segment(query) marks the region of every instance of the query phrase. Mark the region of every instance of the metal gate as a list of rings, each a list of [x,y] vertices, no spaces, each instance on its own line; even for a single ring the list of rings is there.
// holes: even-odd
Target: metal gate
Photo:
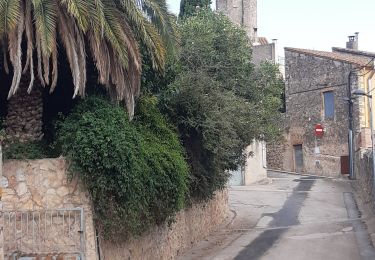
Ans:
[[[30,211],[3,211],[2,218],[4,241],[4,249],[5,257],[11,259],[16,259],[23,256],[64,255],[74,256],[78,259],[84,260],[84,212],[82,208],[73,208],[69,209],[46,210]]]
[[[238,165],[238,169],[235,171],[229,171],[229,172],[231,176],[229,180],[229,185],[232,186],[240,186],[244,184],[244,178],[243,171],[243,167],[239,166]]]

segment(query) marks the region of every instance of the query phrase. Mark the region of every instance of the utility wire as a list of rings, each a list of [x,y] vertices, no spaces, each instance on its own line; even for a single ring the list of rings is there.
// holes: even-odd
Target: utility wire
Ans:
[[[321,90],[333,87],[346,86],[347,84],[346,82],[344,83],[333,85],[326,85],[322,87],[318,88],[311,89],[289,93],[289,95],[293,95],[298,94],[310,92]],[[317,86],[323,86],[321,85],[314,85]]]

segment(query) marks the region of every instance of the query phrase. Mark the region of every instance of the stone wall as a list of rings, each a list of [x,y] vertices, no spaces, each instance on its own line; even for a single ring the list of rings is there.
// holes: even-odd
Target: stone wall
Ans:
[[[275,43],[269,43],[271,44],[255,45],[252,48],[252,61],[255,65],[259,65],[262,63],[260,62],[268,61],[272,63],[275,63],[276,58],[275,51],[276,51],[275,47]]]
[[[285,155],[286,145],[283,141],[279,141],[277,142],[267,143],[267,168],[273,170],[283,170],[284,159]]]
[[[374,203],[374,197],[372,196],[373,180],[372,161],[372,157],[371,150],[360,150],[355,153],[355,160],[354,160],[356,180],[354,186],[359,194],[360,194],[364,203],[368,205],[375,210]]]
[[[4,249],[5,260],[10,260],[14,256],[26,256],[33,260],[74,260],[79,259],[79,253],[73,253],[74,246],[80,245],[80,215],[68,215],[69,209],[84,208],[84,224],[83,228],[84,238],[83,249],[87,260],[98,260],[97,254],[96,239],[91,206],[89,197],[77,179],[67,180],[67,162],[62,158],[52,159],[21,161],[12,160],[4,162],[3,174],[0,178],[0,184],[4,187],[1,202],[4,207],[0,219],[0,225],[5,218],[5,224],[0,226],[0,230],[4,230],[5,240],[0,242]],[[226,217],[228,212],[228,197],[227,190],[223,190],[215,195],[213,200],[195,205],[178,213],[175,220],[170,227],[166,224],[155,228],[142,237],[118,243],[101,241],[101,259],[172,259],[180,252],[190,247],[195,243],[203,239],[218,227]],[[57,215],[56,210],[62,210]],[[65,238],[68,233],[70,238]],[[31,241],[37,241],[34,245]]]
[[[86,259],[96,260],[96,250],[95,235],[89,198],[76,178],[68,182],[66,170],[66,161],[62,158],[50,159],[26,161],[20,161],[12,160],[4,162],[2,181],[3,191],[2,199],[4,213],[3,217],[6,219],[4,226],[5,259],[18,251],[19,255],[38,256],[48,259],[53,256],[59,256],[59,259],[75,259],[75,255],[69,254],[73,246],[80,243],[79,231],[80,225],[78,213],[66,211],[63,216],[62,210],[58,214],[55,210],[65,209],[84,208],[84,244]],[[12,211],[18,211],[17,215]]]
[[[202,240],[218,227],[226,217],[228,212],[228,197],[227,190],[216,193],[214,199],[208,202],[195,205],[177,214],[175,222],[169,227],[165,225],[155,228],[147,234],[137,239],[133,239],[126,242],[113,243],[102,241],[100,246],[102,255],[101,259],[107,260],[120,259],[144,260],[147,259],[174,259],[177,255],[197,242]]]

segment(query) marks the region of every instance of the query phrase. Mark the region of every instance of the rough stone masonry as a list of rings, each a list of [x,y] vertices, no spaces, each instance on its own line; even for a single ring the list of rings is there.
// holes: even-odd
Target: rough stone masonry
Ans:
[[[302,145],[303,161],[303,171],[309,173],[328,176],[339,176],[341,172],[341,164],[343,157],[348,155],[348,102],[344,101],[348,94],[348,76],[350,71],[357,66],[352,59],[344,60],[348,56],[332,53],[290,48],[285,48],[286,85],[285,89],[286,115],[283,123],[284,133],[284,142],[268,145],[268,167],[291,171],[296,171],[294,145]],[[324,118],[323,92],[332,91],[334,95],[334,118]],[[323,137],[319,138],[314,135],[314,128],[316,124],[322,124],[325,129]],[[353,75],[351,79],[353,87],[357,85],[358,76]],[[355,107],[355,114],[358,114],[358,107]],[[354,126],[359,126],[358,122],[354,122]]]
[[[247,34],[252,42],[254,42],[257,35],[257,0],[216,0],[216,7],[218,11],[222,12],[229,17],[231,21],[238,25],[243,26]]]
[[[73,252],[83,251],[86,260],[97,260],[99,251],[102,258],[108,260],[119,259],[172,259],[180,252],[203,239],[218,227],[226,217],[228,212],[228,190],[218,191],[212,200],[202,203],[198,203],[176,214],[175,220],[171,225],[166,224],[157,226],[142,236],[125,241],[120,241],[116,243],[100,240],[100,250],[98,250],[93,218],[92,207],[89,196],[76,177],[69,181],[67,173],[67,163],[63,157],[55,159],[31,160],[22,161],[14,160],[5,161],[3,169],[3,175],[0,180],[4,188],[3,199],[4,215],[0,216],[0,228],[4,229],[5,241],[0,241],[0,249],[4,245],[4,254],[0,254],[0,260],[5,255],[6,260],[14,259],[13,257],[27,256],[31,260],[72,260],[80,259],[78,254]],[[84,212],[83,228],[84,240],[80,240],[81,229],[79,215],[80,211],[68,210],[82,208]]]

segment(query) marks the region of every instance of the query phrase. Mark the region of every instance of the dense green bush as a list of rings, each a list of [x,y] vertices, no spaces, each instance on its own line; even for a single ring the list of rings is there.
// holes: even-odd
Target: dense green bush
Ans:
[[[223,188],[228,179],[228,170],[235,170],[244,160],[243,149],[255,139],[269,139],[279,134],[275,125],[278,119],[283,84],[276,66],[266,63],[256,69],[251,60],[251,46],[244,30],[234,25],[224,15],[215,13],[209,10],[203,10],[182,23],[181,30],[180,72],[176,77],[169,89],[163,96],[162,108],[177,126],[187,152],[192,171],[190,186],[190,191],[193,197],[200,199],[210,198],[216,189]]]
[[[63,152],[70,160],[75,171],[83,181],[91,195],[95,211],[96,220],[104,235],[108,238],[140,234],[152,225],[162,223],[183,207],[187,188],[188,167],[185,161],[183,149],[175,132],[156,108],[156,101],[152,98],[143,98],[138,103],[136,116],[133,121],[129,122],[123,108],[113,105],[105,99],[97,97],[90,97],[80,103],[68,117],[60,124],[57,136]]]

